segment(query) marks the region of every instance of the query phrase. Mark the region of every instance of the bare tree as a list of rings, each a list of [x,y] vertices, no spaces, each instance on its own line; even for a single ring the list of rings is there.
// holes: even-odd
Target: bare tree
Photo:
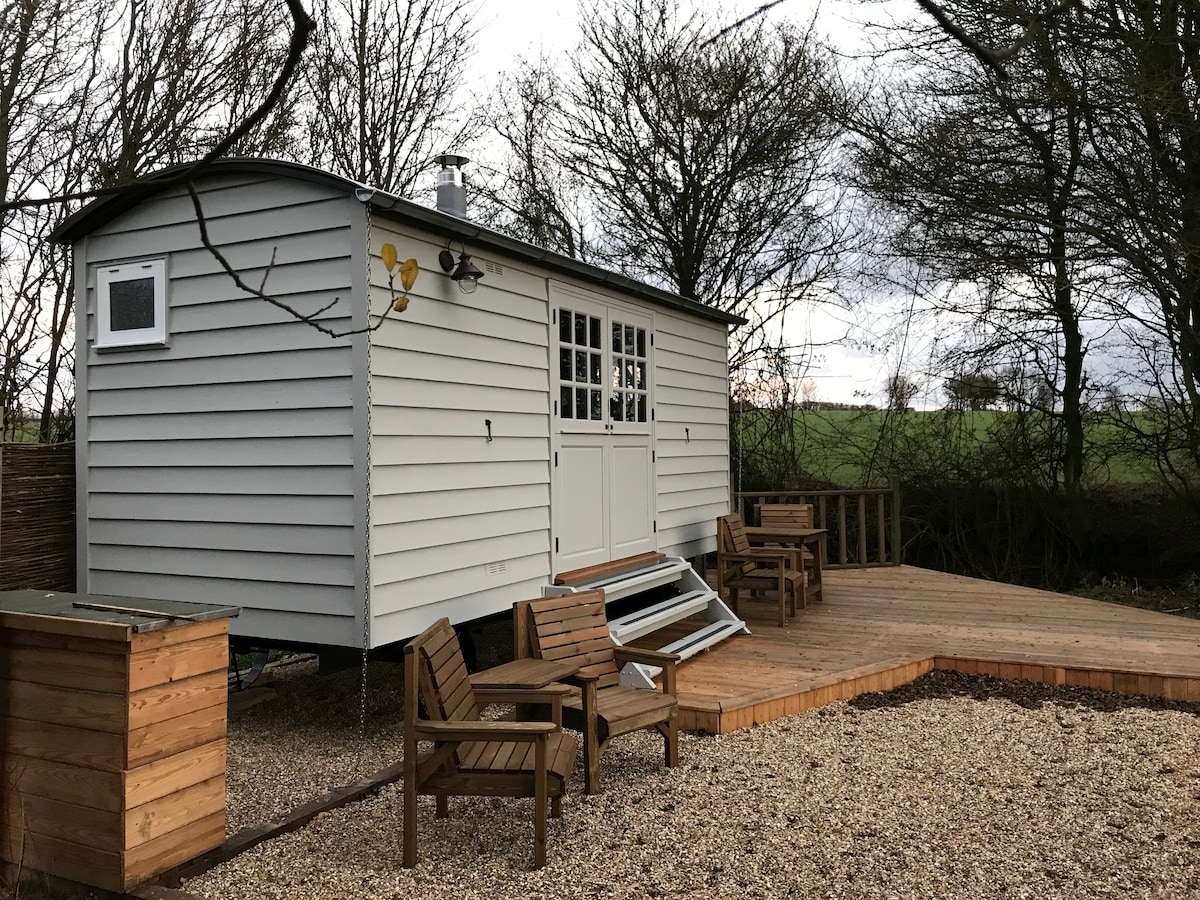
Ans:
[[[935,307],[971,321],[964,341],[937,340],[942,364],[956,372],[1011,366],[1040,372],[1042,380],[1056,386],[1058,402],[1043,410],[1052,434],[1046,466],[1058,473],[1067,494],[1078,492],[1084,475],[1087,402],[1085,324],[1106,316],[1093,294],[1104,268],[1094,241],[1074,227],[1085,202],[1081,178],[1086,156],[1083,103],[1069,70],[1074,51],[1064,29],[1070,18],[1061,16],[1023,40],[1023,52],[1009,62],[1010,79],[981,78],[973,61],[935,28],[920,29],[903,43],[899,64],[909,74],[859,120],[862,187],[888,205],[895,226],[894,247],[905,258],[916,261],[924,281],[937,287],[926,294]],[[982,39],[999,42],[1022,30],[1031,13],[1020,8],[955,3],[951,10]]]
[[[558,151],[556,130],[564,116],[563,98],[564,86],[548,60],[533,64],[519,62],[516,71],[503,80],[490,106],[481,116],[481,123],[492,139],[498,139],[502,149],[499,161],[480,165],[484,176],[476,186],[479,195],[478,214],[482,221],[519,239],[586,261],[592,254],[590,231],[594,225],[583,202],[584,186],[578,177],[566,168]]]
[[[535,202],[525,233],[549,235],[561,248],[585,233],[589,258],[691,298],[753,319],[734,352],[734,369],[775,348],[782,338],[779,321],[791,303],[830,298],[837,275],[838,251],[844,248],[846,221],[831,175],[839,140],[838,113],[846,101],[832,54],[807,33],[788,26],[742,28],[712,42],[704,40],[715,30],[707,19],[683,17],[670,0],[603,0],[584,11],[583,41],[564,76],[527,70],[518,86],[527,90],[505,133],[521,176],[513,185],[520,190],[501,199],[510,214],[520,214],[530,191],[549,184],[548,203]],[[572,221],[555,185],[569,188],[587,223],[581,228]]]
[[[308,109],[305,118],[308,149],[304,160],[398,195],[411,195],[416,181],[435,153],[454,148],[467,139],[468,116],[457,114],[456,93],[461,83],[473,38],[471,0],[319,0],[315,14],[323,22],[305,69]]]

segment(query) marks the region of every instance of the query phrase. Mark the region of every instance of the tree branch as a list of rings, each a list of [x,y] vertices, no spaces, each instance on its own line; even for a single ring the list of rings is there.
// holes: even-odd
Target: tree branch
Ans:
[[[376,331],[388,319],[397,298],[390,278],[391,297],[387,309],[373,325],[339,331],[332,329],[318,320],[319,316],[333,308],[341,299],[336,296],[332,301],[310,314],[301,313],[289,304],[265,292],[266,282],[277,258],[275,249],[258,288],[248,285],[237,270],[211,241],[200,198],[193,184],[188,182],[187,188],[193,204],[202,244],[230,277],[238,288],[247,294],[278,308],[297,320],[332,338],[337,338]]]
[[[284,0],[292,20],[292,31],[287,55],[268,95],[244,120],[235,127],[205,155],[182,171],[167,178],[147,183],[134,181],[107,188],[61,194],[41,199],[29,199],[0,202],[0,214],[15,209],[29,209],[54,205],[66,202],[91,199],[132,191],[147,194],[186,184],[191,190],[191,184],[212,162],[225,154],[264,120],[281,100],[317,25],[304,9],[301,0]]]

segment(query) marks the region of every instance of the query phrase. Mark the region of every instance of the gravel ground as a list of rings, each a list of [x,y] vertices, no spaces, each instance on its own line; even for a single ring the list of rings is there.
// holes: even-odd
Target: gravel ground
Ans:
[[[402,869],[400,785],[367,800],[323,815],[305,829],[260,846],[183,887],[213,900],[288,898],[622,898],[626,897],[1049,898],[1200,897],[1200,709],[1194,705],[935,672],[907,686],[720,737],[683,736],[678,769],[661,767],[661,741],[644,733],[619,739],[604,759],[604,795],[585,797],[578,766],[562,820],[550,822],[548,866],[530,873],[532,826],[529,801],[471,798],[452,799],[449,820],[434,820],[432,799],[421,800],[418,868]],[[385,679],[373,663],[365,740],[357,728],[357,672],[314,689],[302,669],[275,687],[276,699],[231,717],[230,810],[237,827],[266,820],[250,809],[280,811],[399,758],[399,671]]]

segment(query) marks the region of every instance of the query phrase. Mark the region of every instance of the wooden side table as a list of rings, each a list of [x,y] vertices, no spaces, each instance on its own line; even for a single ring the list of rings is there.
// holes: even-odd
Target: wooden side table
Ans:
[[[801,547],[808,548],[812,556],[812,563],[807,567],[809,574],[808,593],[823,601],[823,579],[822,575],[825,537],[827,529],[808,529],[779,526],[759,526],[757,527],[746,527],[745,531],[753,545],[775,544],[795,550],[799,559]]]

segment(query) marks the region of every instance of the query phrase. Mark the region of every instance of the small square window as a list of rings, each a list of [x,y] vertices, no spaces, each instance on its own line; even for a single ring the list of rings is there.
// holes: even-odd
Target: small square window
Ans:
[[[167,342],[166,317],[166,283],[164,258],[100,266],[96,269],[96,330],[95,347],[100,348],[163,345]]]

